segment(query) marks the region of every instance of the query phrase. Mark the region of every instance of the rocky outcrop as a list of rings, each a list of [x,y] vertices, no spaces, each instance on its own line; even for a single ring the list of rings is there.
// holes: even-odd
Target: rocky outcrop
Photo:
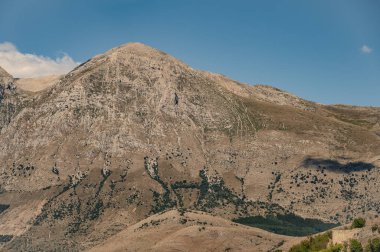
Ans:
[[[16,97],[16,87],[14,83],[14,78],[2,68],[0,66],[0,123],[0,130],[4,125],[8,124],[15,113],[17,109],[16,110],[17,105],[19,102],[19,97]]]
[[[4,99],[5,91],[7,90],[11,90],[15,88],[15,87],[13,84],[13,77],[2,68],[0,66],[0,105]]]
[[[0,66],[0,87],[1,85],[4,90],[13,90],[17,87],[14,84],[14,78]]]
[[[5,97],[6,93],[8,93],[13,91],[17,88],[16,87],[14,84],[14,80],[12,76],[8,73],[1,67],[0,68],[0,106]]]

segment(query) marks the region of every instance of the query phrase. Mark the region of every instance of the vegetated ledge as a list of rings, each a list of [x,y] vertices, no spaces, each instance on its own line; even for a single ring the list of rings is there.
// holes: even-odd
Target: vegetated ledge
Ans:
[[[303,236],[310,235],[328,230],[335,227],[341,225],[339,224],[324,222],[320,220],[316,219],[303,218],[294,214],[287,214],[283,215],[269,215],[265,217],[261,216],[255,216],[243,217],[232,220],[237,223],[245,225],[259,228],[271,232],[278,234],[290,236]]]
[[[361,171],[370,170],[376,167],[373,164],[359,161],[360,162],[350,162],[346,164],[343,164],[336,160],[330,159],[314,158],[308,157],[306,158],[305,158],[303,162],[303,166],[308,167],[312,166],[315,167],[325,169],[336,172],[341,172],[348,173],[357,171]]]

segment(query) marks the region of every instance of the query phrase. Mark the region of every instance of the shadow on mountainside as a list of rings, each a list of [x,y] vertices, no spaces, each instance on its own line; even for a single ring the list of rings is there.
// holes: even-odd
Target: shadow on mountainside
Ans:
[[[316,219],[303,218],[294,214],[287,214],[274,216],[269,215],[265,217],[263,216],[255,216],[243,217],[232,220],[237,223],[249,226],[260,228],[273,233],[290,236],[303,236],[310,235],[324,231],[335,227],[339,225],[339,223],[334,223],[324,222],[320,220]]]
[[[330,159],[315,158],[307,157],[309,158],[305,158],[303,162],[303,166],[308,167],[312,166],[318,168],[326,169],[330,171],[349,173],[351,172],[369,170],[370,170],[376,167],[373,164],[359,161],[360,162],[351,162],[344,164],[343,164],[336,160]]]
[[[0,214],[9,208],[10,205],[6,204],[0,204]]]

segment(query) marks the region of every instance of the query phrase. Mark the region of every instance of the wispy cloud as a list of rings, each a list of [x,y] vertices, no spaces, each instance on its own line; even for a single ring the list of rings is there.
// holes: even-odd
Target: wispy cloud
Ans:
[[[369,54],[373,51],[373,49],[366,45],[363,45],[360,50],[361,50],[362,53]]]
[[[78,62],[75,62],[71,57],[66,54],[62,54],[64,55],[55,59],[39,55],[23,53],[18,50],[15,45],[9,42],[0,43],[0,66],[4,68],[8,72],[15,77],[23,78],[32,77],[44,76],[49,75],[57,75],[64,74],[68,72],[78,65]]]

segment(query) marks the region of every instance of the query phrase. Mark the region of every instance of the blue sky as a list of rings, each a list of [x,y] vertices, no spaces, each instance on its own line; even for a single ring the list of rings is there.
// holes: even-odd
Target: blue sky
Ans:
[[[320,0],[316,1],[298,0],[279,1],[267,0],[259,1],[229,0],[123,0],[0,0],[0,43],[8,42],[15,46],[20,54],[33,54],[50,58],[54,62],[61,61],[54,67],[59,67],[62,61],[67,67],[74,62],[82,62],[117,45],[129,42],[141,42],[164,51],[182,60],[195,68],[221,73],[233,79],[252,84],[264,83],[281,88],[307,99],[328,104],[337,103],[380,106],[380,0]]]

